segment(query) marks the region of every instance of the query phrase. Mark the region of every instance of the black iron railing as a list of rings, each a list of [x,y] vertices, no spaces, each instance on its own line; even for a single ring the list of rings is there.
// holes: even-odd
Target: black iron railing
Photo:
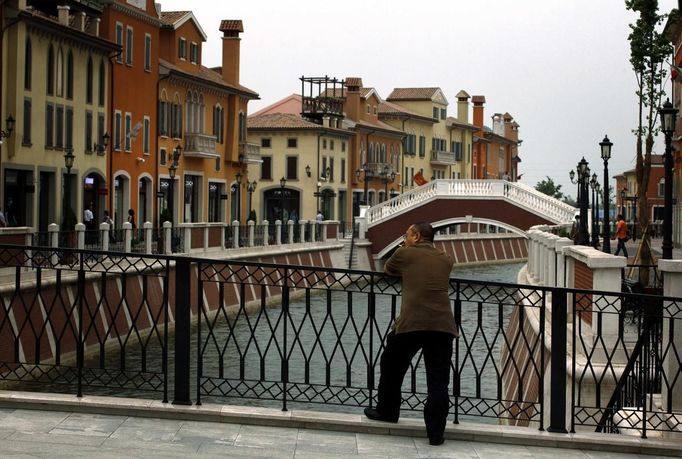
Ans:
[[[0,263],[8,283],[0,286],[0,380],[40,386],[40,390],[92,393],[105,389],[116,395],[137,396],[152,391],[179,404],[236,398],[267,400],[287,409],[290,404],[368,406],[375,403],[379,360],[387,335],[400,309],[401,284],[398,279],[367,271],[190,258],[0,245]],[[450,300],[461,333],[454,346],[450,400],[452,421],[487,418],[557,431],[585,429],[619,432],[631,429],[645,436],[648,430],[679,431],[681,415],[672,400],[682,384],[678,330],[682,316],[682,300],[648,295],[539,287],[452,278],[450,282]],[[422,358],[418,355],[409,369],[403,385],[404,409],[422,410],[427,389]],[[629,320],[621,305],[639,303],[645,311],[638,322]],[[551,327],[551,353],[548,344],[546,325]],[[545,415],[551,405],[551,419]]]

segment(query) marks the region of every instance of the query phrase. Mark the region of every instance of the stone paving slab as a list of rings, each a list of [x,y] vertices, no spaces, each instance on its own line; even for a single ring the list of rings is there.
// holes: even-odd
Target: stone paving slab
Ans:
[[[572,434],[558,434],[504,426],[472,424],[448,425],[445,444],[435,447],[428,445],[422,420],[416,419],[403,419],[397,424],[379,423],[354,414],[322,413],[299,410],[284,412],[273,409],[209,405],[182,407],[145,401],[125,405],[122,400],[109,397],[90,397],[86,400],[66,395],[30,398],[30,394],[0,393],[0,457],[138,457],[149,459],[164,457],[237,457],[297,458],[344,457],[434,457],[496,459],[511,457],[545,458],[554,457],[581,458],[639,458],[642,453],[682,457],[682,444],[653,439],[584,433]],[[49,399],[56,400],[55,406],[47,403]]]

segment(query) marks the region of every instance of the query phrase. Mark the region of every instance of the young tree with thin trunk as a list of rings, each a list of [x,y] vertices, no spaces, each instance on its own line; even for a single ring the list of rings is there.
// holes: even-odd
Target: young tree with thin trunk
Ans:
[[[640,263],[647,265],[653,264],[648,227],[650,221],[646,194],[650,178],[651,158],[655,137],[658,132],[658,108],[661,104],[661,99],[664,94],[663,84],[666,74],[663,64],[671,55],[671,45],[663,34],[661,26],[666,16],[658,13],[658,0],[625,0],[626,8],[638,14],[638,17],[634,24],[630,24],[631,31],[629,38],[631,53],[630,62],[635,73],[637,83],[638,111],[638,125],[634,131],[636,138],[636,163],[635,172],[637,183],[637,212],[641,237],[638,253]],[[648,272],[642,272],[641,276],[648,276]]]

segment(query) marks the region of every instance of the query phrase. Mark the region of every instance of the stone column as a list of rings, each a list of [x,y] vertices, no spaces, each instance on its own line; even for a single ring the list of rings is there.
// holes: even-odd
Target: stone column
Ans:
[[[163,232],[164,236],[163,240],[164,244],[163,251],[164,254],[172,254],[172,223],[167,221],[163,223]]]
[[[328,235],[327,230],[328,232],[328,226],[329,222],[327,221],[325,221],[321,223],[321,240],[324,242],[326,242],[328,238]]]
[[[150,222],[144,222],[143,227],[145,242],[145,253],[150,254],[152,253],[152,240],[153,224]]]
[[[48,225],[49,242],[50,248],[57,249],[59,246],[59,225],[53,223],[53,224]],[[52,266],[58,265],[58,256],[56,251],[53,251],[50,257],[50,261]]]
[[[240,230],[239,221],[236,220],[232,222],[232,226],[233,242],[232,247],[235,248],[239,248],[239,244]]]
[[[281,228],[282,222],[278,218],[275,222],[276,242],[275,240],[276,245],[280,245],[282,244],[281,235]]]
[[[261,224],[262,225],[263,233],[263,246],[268,246],[269,244],[269,223],[267,220],[263,220]]]
[[[292,220],[288,220],[287,224],[289,229],[288,234],[288,244],[293,244],[294,242],[294,221]]]
[[[250,247],[254,247],[254,223],[251,219],[247,222],[248,228],[248,246]]]
[[[221,245],[221,249],[224,250],[226,249],[225,238],[225,234],[227,225],[226,223],[222,223],[221,226],[221,233],[220,237]]]
[[[663,351],[666,356],[663,362],[663,371],[669,380],[668,384],[673,384],[672,380],[680,373],[682,365],[682,315],[679,311],[682,307],[682,302],[665,301],[663,311]],[[682,260],[658,260],[658,267],[664,278],[664,297],[682,298]],[[670,404],[673,412],[678,412],[682,410],[682,379],[678,378],[669,390],[664,382],[662,389],[662,404],[664,412],[668,412],[668,405]],[[673,336],[670,336],[672,327],[674,331]]]
[[[316,220],[312,220],[311,223],[311,240],[312,242],[316,242],[316,232],[317,224]]]
[[[299,223],[300,241],[301,243],[305,242],[305,238],[306,232],[305,233],[306,226],[308,222],[307,220],[300,220]]]
[[[124,222],[122,226],[124,234],[124,252],[128,253],[131,252],[132,232],[132,224],[129,222]]]
[[[100,231],[102,235],[102,250],[104,251],[108,251],[109,249],[109,237],[110,225],[106,223],[101,223],[99,226]]]

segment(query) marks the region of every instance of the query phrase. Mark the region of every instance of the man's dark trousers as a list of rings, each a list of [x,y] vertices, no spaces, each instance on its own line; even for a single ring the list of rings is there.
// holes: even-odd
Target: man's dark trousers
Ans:
[[[424,417],[428,437],[432,440],[443,436],[449,408],[449,400],[448,387],[454,335],[445,332],[431,331],[419,331],[395,334],[392,330],[387,337],[385,350],[380,360],[380,379],[378,389],[378,396],[377,411],[387,418],[399,419],[401,400],[401,388],[405,374],[411,361],[418,351],[422,349],[426,370],[428,395],[424,410]]]

